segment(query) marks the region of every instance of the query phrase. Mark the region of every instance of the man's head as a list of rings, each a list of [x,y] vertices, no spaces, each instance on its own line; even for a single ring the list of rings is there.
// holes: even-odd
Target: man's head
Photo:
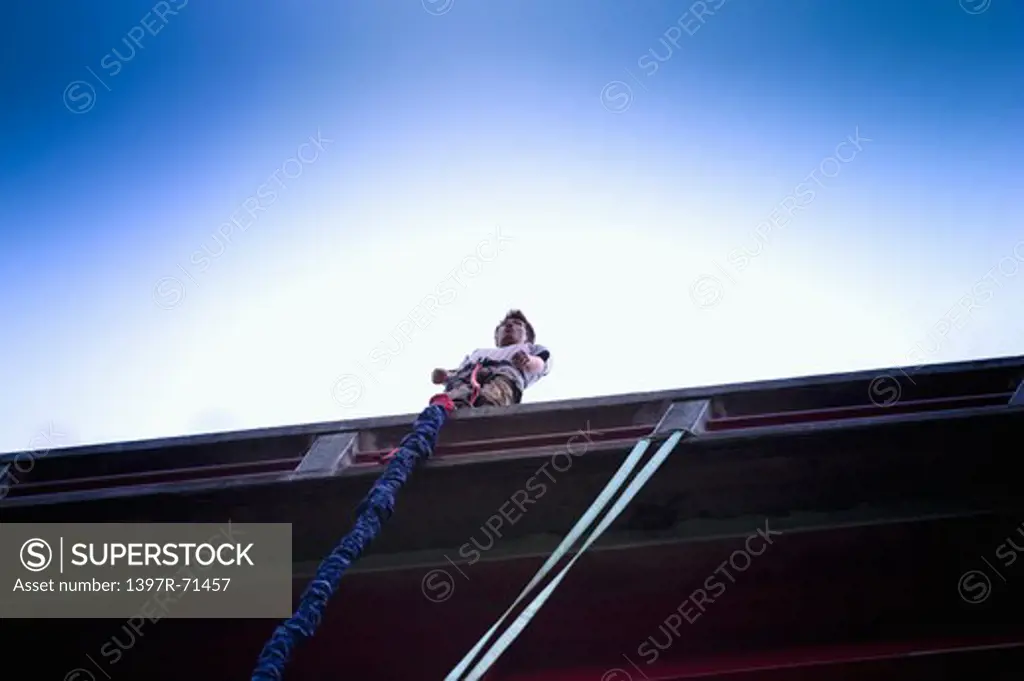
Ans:
[[[513,309],[508,312],[495,330],[495,341],[497,346],[501,347],[518,344],[525,342],[534,342],[535,338],[534,329],[521,310]]]

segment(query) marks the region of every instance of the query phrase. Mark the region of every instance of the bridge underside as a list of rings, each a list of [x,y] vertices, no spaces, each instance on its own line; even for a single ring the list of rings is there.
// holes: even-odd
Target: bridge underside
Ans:
[[[993,549],[1016,529],[1013,517],[986,514],[844,527],[772,525],[772,545],[749,541],[753,554],[742,557],[747,534],[736,533],[700,541],[606,549],[585,557],[488,678],[528,681],[698,678],[709,675],[748,679],[948,678],[1001,679],[994,669],[1020,669],[1024,649],[1024,625],[1019,615],[1024,604],[1024,575],[1003,569],[1004,582],[990,572],[990,591],[960,591],[960,577],[969,570],[987,569],[982,557],[994,560]],[[344,582],[317,635],[298,650],[287,678],[441,679],[509,604],[543,561],[541,556],[353,573]],[[40,678],[62,678],[72,668],[98,665],[115,679],[243,679],[276,621],[164,620],[155,623],[81,620],[7,622],[3,629],[6,650],[23,652]],[[959,664],[977,673],[956,677],[933,675]],[[39,641],[45,641],[46,659],[36,659]],[[631,676],[610,675],[617,668]]]
[[[681,445],[596,547],[581,560],[488,678],[509,681],[647,681],[714,677],[725,680],[954,679],[977,681],[1018,678],[1024,655],[1024,562],[1006,542],[1024,547],[1024,500],[1015,488],[1015,440],[1024,424],[1024,411],[1003,395],[996,404],[956,403],[892,416],[760,421],[752,404],[769,399],[749,393],[728,403],[734,412]],[[381,537],[343,582],[315,638],[299,647],[286,679],[441,679],[500,615],[612,475],[637,435],[596,439],[574,456],[559,456],[566,446],[534,445],[433,461],[414,473]],[[13,496],[0,504],[3,522],[225,521],[293,523],[296,596],[304,588],[318,561],[351,526],[352,511],[380,468],[358,462],[329,475],[260,476],[214,484],[154,485],[130,490]],[[246,679],[276,620],[6,620],[0,624],[9,665],[29,656],[34,678],[171,680]],[[666,412],[640,410],[631,423],[602,423],[595,412],[562,414],[561,431],[589,427],[650,428],[661,438]],[[395,435],[381,427],[369,447],[387,447]],[[1016,381],[1024,364],[1021,360],[1000,365]],[[56,484],[42,475],[35,490]],[[78,667],[93,675],[66,676]]]

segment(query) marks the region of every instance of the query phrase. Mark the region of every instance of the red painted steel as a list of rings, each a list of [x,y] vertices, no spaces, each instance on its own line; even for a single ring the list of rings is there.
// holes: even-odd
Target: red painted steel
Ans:
[[[997,406],[1001,404],[1008,404],[1012,392],[903,401],[884,406],[880,405],[861,405],[809,410],[713,418],[708,420],[705,426],[707,430],[712,431],[780,425],[790,423],[812,422],[864,417],[882,417],[892,415],[970,407]]]
[[[435,450],[434,457],[454,456],[492,451],[498,451],[564,445],[568,445],[573,438],[580,436],[580,432],[576,430],[526,436],[507,437],[446,444],[442,442]],[[600,430],[593,430],[587,433],[588,440],[595,442],[608,442],[618,440],[632,440],[644,437],[650,434],[655,425],[647,424],[638,426],[634,425]],[[355,463],[367,463],[376,462],[391,449],[359,452],[355,457]]]
[[[166,469],[153,471],[75,478],[60,480],[33,482],[28,481],[12,487],[9,493],[11,497],[95,489],[103,489],[123,486],[227,477],[269,472],[293,470],[301,460],[300,456],[280,459]]]
[[[20,496],[116,487],[129,485],[217,478],[294,469],[301,461],[301,456],[262,461],[187,467],[144,472],[37,482],[26,481],[15,488],[10,496]],[[1008,403],[1013,392],[907,401],[887,406],[857,406],[716,418],[708,419],[705,428],[710,431],[717,431],[804,422],[833,420],[860,417],[871,417],[977,406],[993,406]],[[580,431],[563,431],[554,433],[442,444],[437,447],[435,456],[440,457],[568,444]],[[588,439],[597,442],[636,439],[650,435],[653,425],[645,424],[595,430],[588,433]],[[370,450],[355,454],[354,464],[375,464],[391,450]]]
[[[543,670],[526,673],[502,674],[495,678],[504,681],[679,681],[691,679],[749,675],[753,677],[765,672],[785,670],[798,670],[918,657],[978,653],[1001,650],[1024,649],[1024,636],[967,639],[837,645],[814,648],[771,651],[754,654],[742,654],[688,661],[667,660],[647,666],[623,658],[619,667]],[[823,678],[825,669],[818,672]]]

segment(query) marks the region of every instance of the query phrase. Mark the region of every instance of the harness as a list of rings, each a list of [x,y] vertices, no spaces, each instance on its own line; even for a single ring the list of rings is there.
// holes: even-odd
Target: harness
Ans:
[[[482,364],[477,362],[473,367],[470,374],[469,379],[472,389],[471,395],[469,399],[470,406],[474,406],[476,401],[479,397],[482,387],[478,379],[478,375]]]
[[[484,383],[489,378],[500,374],[491,370],[497,367],[516,367],[511,361],[483,359],[470,366],[458,371],[455,375],[446,385],[446,390],[450,389],[455,382],[466,380],[468,372],[468,380],[472,388],[471,395],[469,401],[470,406],[474,406],[481,392],[480,371],[484,369]],[[515,399],[517,403],[521,400],[521,393],[517,386],[513,384]]]
[[[456,381],[465,380],[467,372],[472,391],[468,402],[470,406],[474,406],[480,395],[482,387],[479,377],[481,369],[485,369],[484,381],[486,382],[488,375],[495,375],[487,370],[496,366],[515,366],[509,362],[484,359],[468,367],[459,370],[445,386],[448,391]],[[402,448],[397,447],[380,457],[381,463],[389,463]],[[520,391],[514,390],[517,403],[521,398]]]

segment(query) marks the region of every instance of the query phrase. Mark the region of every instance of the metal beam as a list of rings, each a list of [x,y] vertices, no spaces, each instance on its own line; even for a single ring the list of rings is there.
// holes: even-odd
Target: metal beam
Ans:
[[[955,523],[972,523],[971,528],[1005,520],[993,511],[960,511],[936,509],[933,513],[907,513],[876,506],[862,510],[860,516],[836,514],[772,517],[767,519],[772,529],[800,539],[802,546],[813,546],[816,541],[840,533],[887,533],[905,530],[927,532],[926,528]],[[691,522],[668,533],[659,533],[655,539],[641,530],[610,530],[607,536],[588,549],[589,553],[607,558],[610,563],[591,564],[591,570],[607,569],[614,557],[628,558],[627,553],[649,557],[664,556],[666,561],[676,559],[675,565],[684,565],[678,561],[679,553],[687,547],[721,546],[726,556],[741,541],[750,535],[751,527],[765,524],[766,517],[743,516],[735,521]],[[557,548],[561,538],[556,535],[519,537],[504,535],[500,544],[489,550],[474,563],[474,573],[481,576],[481,580],[498,579],[509,566],[521,562],[540,564]],[[458,556],[459,546],[404,552],[375,553],[365,556],[348,570],[347,574],[372,572],[382,577],[407,570],[435,571],[452,566],[451,556]],[[292,579],[304,583],[315,576],[320,559],[293,562]]]
[[[10,486],[8,480],[9,474],[12,464],[6,463],[0,463],[0,500],[7,496]]]
[[[521,415],[551,412],[570,412],[610,406],[652,403],[667,400],[678,401],[716,397],[737,393],[773,392],[777,390],[813,388],[870,381],[875,378],[900,372],[899,367],[864,371],[808,376],[743,383],[725,384],[578,399],[522,404],[499,409],[468,410],[452,416],[455,421],[483,419],[502,419],[509,415]],[[278,427],[264,429],[83,446],[54,449],[48,455],[48,459],[97,454],[136,453],[146,456],[151,450],[175,447],[207,445],[256,439],[328,434],[340,431],[358,431],[411,425],[417,414],[401,415]],[[957,363],[926,365],[913,370],[914,377],[945,376],[991,370],[1024,370],[1024,355]],[[0,463],[13,461],[18,452],[0,453]]]
[[[295,469],[296,473],[322,472],[327,473],[334,473],[350,465],[354,457],[355,445],[358,433],[353,431],[318,436]]]
[[[846,435],[878,429],[885,422],[887,437],[901,431],[927,428],[946,433],[948,428],[966,428],[966,422],[974,421],[988,428],[1010,429],[1023,418],[1018,409],[1008,409],[1004,406],[984,407],[881,417],[868,417],[838,421],[780,425],[716,432],[702,432],[687,445],[692,450],[723,447],[749,448],[756,454],[768,440],[778,443],[791,438],[802,441],[808,435],[841,438]],[[299,478],[334,477],[336,473],[320,471],[303,473],[288,471],[251,474],[231,477],[138,485],[35,495],[15,496],[0,501],[0,508],[25,507],[157,494],[187,494],[234,491],[250,486],[286,483]],[[442,468],[466,464],[548,458],[566,450],[564,446],[479,453],[437,458],[426,463],[428,468]],[[344,470],[342,477],[378,475],[381,469],[376,465],[352,465]],[[623,442],[594,442],[587,452],[622,451]],[[832,445],[823,439],[817,446],[827,452]]]
[[[650,435],[655,438],[666,436],[677,430],[685,430],[693,434],[702,432],[704,428],[704,422],[710,409],[710,400],[704,399],[679,402],[673,402],[664,413]]]
[[[1024,405],[1024,379],[1019,384],[1016,390],[1010,399],[1009,404],[1015,406]]]
[[[590,428],[522,436],[502,436],[473,441],[459,441],[447,443],[439,443],[434,452],[434,461],[454,456],[467,456],[487,452],[503,452],[520,449],[536,450],[542,447],[555,446],[558,450],[569,451],[575,442],[577,450],[581,447],[589,451],[590,446],[598,442],[604,443],[622,441],[631,443],[649,434],[649,427],[631,425],[622,427],[594,429]],[[389,449],[361,451],[355,456],[355,462],[360,463],[377,462]]]
[[[779,438],[808,435],[833,431],[842,432],[854,432],[887,427],[927,423],[944,423],[974,419],[1001,419],[1001,413],[1011,418],[1018,418],[1017,414],[1006,414],[1006,404],[1000,404],[992,406],[971,407],[939,411],[867,416],[833,420],[784,423],[776,425],[754,426],[740,429],[706,430],[700,434],[700,438],[691,442],[690,448],[699,443],[714,443],[754,441],[768,437]]]
[[[229,494],[253,487],[266,486],[285,487],[296,480],[335,477],[335,472],[317,470],[306,472],[292,470],[249,474],[230,477],[120,486],[111,488],[78,490],[37,495],[18,496],[0,501],[0,509],[63,504],[162,495],[186,496],[198,494],[219,493]],[[441,468],[486,462],[511,462],[522,459],[544,460],[566,451],[565,445],[532,449],[512,450],[467,454],[449,458],[442,457],[425,462],[424,467]],[[382,469],[378,464],[347,466],[337,480],[356,479],[361,489],[364,484],[363,478],[380,476]],[[624,449],[623,442],[596,442],[587,449],[588,454],[605,453],[614,454]]]
[[[500,681],[592,681],[599,679],[620,681],[648,679],[652,681],[677,681],[712,678],[726,675],[731,679],[741,675],[755,677],[760,673],[819,668],[820,678],[827,678],[823,668],[925,658],[1024,650],[1024,636],[1011,636],[953,640],[937,640],[908,643],[902,642],[824,646],[817,648],[775,651],[758,654],[735,654],[724,657],[687,662],[658,659],[646,671],[639,665],[645,662],[635,655],[631,658],[624,655],[609,667],[568,670],[549,670],[517,674],[507,672],[499,676]]]
[[[992,406],[1004,406],[1012,394],[1008,392],[997,393],[900,401],[888,406],[870,405],[852,405],[817,409],[771,412],[740,416],[728,416],[716,418],[709,421],[708,430],[722,430],[780,425],[788,423],[804,423],[852,418],[879,417],[887,417],[894,414],[915,413]]]

